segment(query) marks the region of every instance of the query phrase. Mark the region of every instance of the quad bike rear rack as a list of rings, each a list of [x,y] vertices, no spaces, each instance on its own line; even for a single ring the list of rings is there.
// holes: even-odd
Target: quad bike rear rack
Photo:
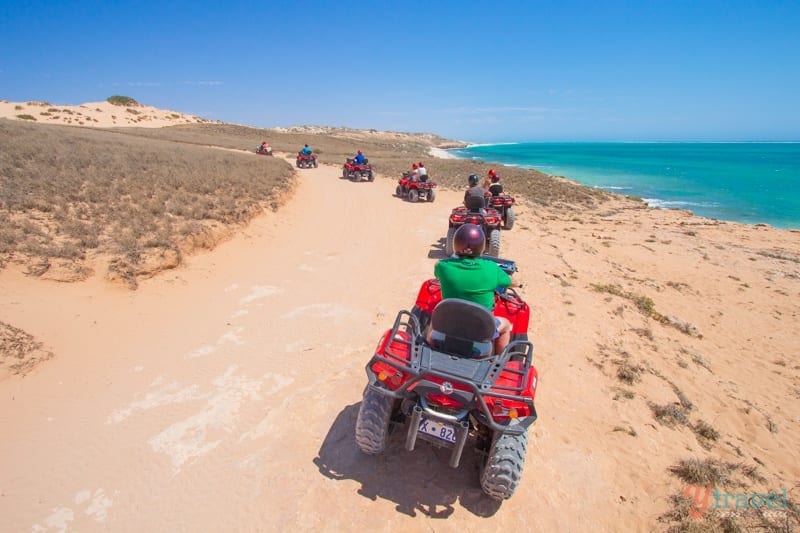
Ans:
[[[398,314],[382,351],[374,354],[366,367],[369,382],[368,387],[378,393],[397,399],[405,399],[411,390],[419,390],[419,386],[425,388],[431,384],[422,383],[429,377],[456,382],[469,390],[454,389],[452,394],[464,398],[473,394],[478,407],[477,419],[494,431],[513,434],[522,434],[537,418],[533,397],[524,395],[527,376],[533,361],[533,344],[527,340],[513,340],[501,353],[478,359],[466,358],[435,350],[424,341],[417,316],[403,309]],[[503,423],[495,421],[486,402],[486,397],[523,403],[529,407],[531,414],[523,418],[511,419]],[[376,361],[382,362],[408,377],[397,389],[391,389],[379,380],[372,367]],[[407,442],[413,447],[416,437],[410,433],[418,431],[418,423],[422,410],[412,412],[412,422]],[[518,386],[501,385],[496,382],[502,373],[509,373],[518,377]],[[446,416],[432,412],[438,419],[452,423]],[[403,346],[402,353],[391,346],[396,343]],[[521,365],[507,366],[511,360],[520,361]],[[417,427],[412,423],[417,420]]]

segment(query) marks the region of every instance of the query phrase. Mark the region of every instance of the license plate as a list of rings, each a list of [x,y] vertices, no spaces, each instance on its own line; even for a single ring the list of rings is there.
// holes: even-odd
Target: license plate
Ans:
[[[419,431],[436,437],[451,443],[456,443],[456,435],[453,426],[444,423],[436,422],[429,420],[423,419],[420,423]]]

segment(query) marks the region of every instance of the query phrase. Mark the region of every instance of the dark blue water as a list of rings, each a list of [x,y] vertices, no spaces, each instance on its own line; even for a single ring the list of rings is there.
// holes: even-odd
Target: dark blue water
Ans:
[[[687,209],[700,216],[744,223],[764,223],[781,228],[800,228],[800,143],[519,143],[515,144],[479,145],[449,151],[455,156],[536,169],[549,174],[564,176],[579,183],[645,199],[649,204],[657,207]]]

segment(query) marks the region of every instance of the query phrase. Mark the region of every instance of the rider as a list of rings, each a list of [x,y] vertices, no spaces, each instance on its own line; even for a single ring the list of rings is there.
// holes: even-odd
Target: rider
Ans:
[[[301,155],[307,156],[312,154],[312,150],[309,146],[308,144],[305,144],[300,153],[301,153]]]
[[[359,165],[363,164],[366,158],[362,152],[361,150],[358,150],[356,155],[354,156],[353,160],[355,164]]]
[[[434,271],[435,276],[440,282],[442,298],[459,298],[479,304],[492,311],[495,304],[495,291],[498,287],[508,288],[512,283],[510,276],[499,267],[495,262],[480,258],[485,246],[485,234],[480,226],[472,224],[463,224],[455,233],[453,239],[454,256],[436,263]],[[495,353],[500,353],[510,341],[511,327],[510,321],[503,317],[495,317],[497,328],[494,339]]]
[[[418,168],[419,180],[421,182],[427,182],[428,178],[428,175],[427,170],[424,165],[424,162],[420,161],[418,164]]]
[[[468,178],[469,187],[465,193],[464,200],[465,206],[470,207],[468,198],[472,197],[476,198],[480,198],[483,203],[481,207],[485,207],[485,199],[488,193],[487,189],[484,187],[479,185],[479,177],[475,174],[471,174]]]
[[[495,169],[490,169],[488,173],[489,178],[491,183],[488,189],[492,196],[498,196],[503,193],[503,187],[500,183],[500,178]]]
[[[260,151],[264,153],[268,153],[271,152],[271,149],[268,144],[267,141],[263,141],[260,146],[259,149]]]
[[[417,163],[413,163],[412,166],[412,170],[408,175],[408,177],[411,182],[415,182],[419,181],[420,177],[419,171],[419,167]]]

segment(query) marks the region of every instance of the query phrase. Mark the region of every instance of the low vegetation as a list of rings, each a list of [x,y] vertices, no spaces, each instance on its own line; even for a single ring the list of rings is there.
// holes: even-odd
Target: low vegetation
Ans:
[[[107,98],[107,100],[110,104],[126,107],[137,106],[141,105],[136,100],[132,98],[127,96],[118,95],[114,95]]]
[[[0,120],[0,243],[0,267],[14,261],[26,264],[30,274],[41,275],[61,264],[79,278],[92,271],[98,257],[103,259],[113,277],[119,277],[135,288],[137,279],[158,270],[158,263],[168,266],[178,265],[182,253],[195,246],[212,247],[227,227],[244,224],[264,208],[276,208],[292,187],[294,171],[286,162],[279,159],[252,158],[229,152],[102,131]]]

